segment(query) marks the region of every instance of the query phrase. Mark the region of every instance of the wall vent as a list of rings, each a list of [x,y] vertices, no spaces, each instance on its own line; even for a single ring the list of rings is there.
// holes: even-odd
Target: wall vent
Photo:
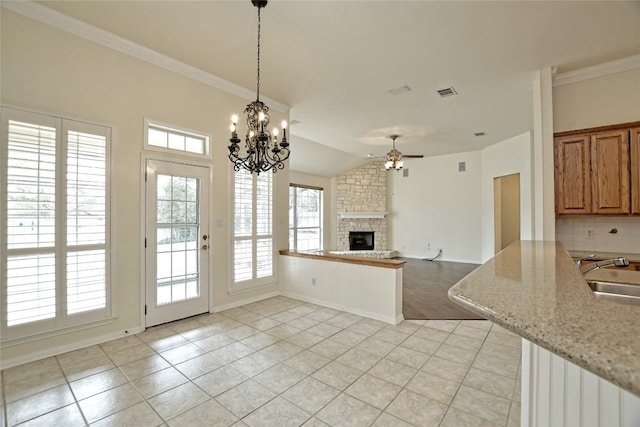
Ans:
[[[450,87],[438,90],[437,91],[439,95],[443,98],[457,95],[458,94],[454,87],[452,86]]]
[[[409,169],[403,169],[403,177],[408,177],[409,175]]]
[[[459,172],[465,172],[466,170],[466,162],[459,162],[458,165]]]

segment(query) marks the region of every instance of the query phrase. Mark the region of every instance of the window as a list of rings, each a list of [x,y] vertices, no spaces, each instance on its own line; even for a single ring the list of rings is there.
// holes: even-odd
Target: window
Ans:
[[[244,170],[234,172],[234,203],[233,266],[233,281],[232,290],[239,290],[272,283],[274,279],[273,256],[273,204],[272,173],[264,173],[256,175]]]
[[[172,126],[162,125],[145,119],[145,149],[164,151],[167,152],[181,152],[185,154],[200,157],[208,157],[209,153],[209,137],[192,131],[178,129]]]
[[[289,190],[289,246],[291,250],[315,250],[322,249],[323,244],[322,239],[322,218],[323,188],[318,188],[291,184]]]
[[[3,198],[1,255],[2,281],[2,336],[4,340],[52,331],[107,318],[110,314],[109,259],[109,174],[110,128],[12,109],[2,108],[2,193]]]

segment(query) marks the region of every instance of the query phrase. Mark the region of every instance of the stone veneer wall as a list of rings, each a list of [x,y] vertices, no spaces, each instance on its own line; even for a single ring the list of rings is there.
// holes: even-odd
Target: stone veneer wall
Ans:
[[[366,165],[337,176],[336,207],[337,217],[337,251],[349,250],[349,241],[348,237],[350,231],[374,231],[374,250],[387,250],[387,219],[367,219],[363,218],[343,219],[339,215],[343,212],[387,212],[387,173],[382,162],[372,162]]]

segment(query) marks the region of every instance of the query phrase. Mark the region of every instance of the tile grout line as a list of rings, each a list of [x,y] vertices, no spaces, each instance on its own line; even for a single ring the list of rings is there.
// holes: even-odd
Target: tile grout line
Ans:
[[[265,387],[275,394],[272,398],[266,401],[242,417],[238,417],[232,413],[239,421],[249,416],[277,398],[281,397],[286,401],[298,408],[302,410],[306,415],[310,414],[304,409],[299,407],[294,403],[286,399],[283,395],[286,392],[308,378],[312,378],[332,388],[335,388],[333,386],[313,377],[314,374],[324,367],[334,362],[347,367],[356,371],[358,371],[358,376],[351,381],[342,389],[336,389],[339,393],[327,402],[319,409],[309,416],[307,417],[306,422],[316,417],[319,412],[326,408],[340,396],[343,394],[377,410],[380,412],[375,418],[374,422],[385,414],[392,415],[386,411],[399,395],[405,390],[411,392],[407,387],[422,370],[428,362],[432,359],[445,343],[450,346],[468,351],[472,350],[449,343],[446,343],[446,340],[453,335],[460,336],[461,338],[476,339],[476,338],[453,333],[458,326],[463,325],[462,321],[458,321],[455,327],[449,331],[444,331],[436,328],[432,328],[426,323],[418,324],[407,321],[411,324],[415,325],[415,329],[410,333],[406,333],[406,337],[396,344],[396,342],[384,341],[394,346],[372,366],[363,371],[345,364],[337,360],[348,352],[357,348],[360,343],[370,339],[379,339],[373,336],[386,329],[392,329],[397,327],[397,325],[389,325],[382,327],[375,332],[370,334],[352,331],[353,330],[348,329],[361,322],[366,322],[366,318],[359,317],[357,321],[351,323],[347,326],[339,326],[327,322],[345,313],[338,310],[329,309],[333,313],[338,313],[322,321],[317,321],[316,325],[311,326],[300,330],[294,334],[289,336],[283,337],[272,335],[277,341],[266,346],[258,349],[247,345],[252,351],[251,353],[241,357],[231,362],[226,362],[225,360],[221,359],[225,364],[209,372],[212,372],[221,369],[247,357],[248,357],[252,354],[256,354],[279,343],[287,343],[295,346],[296,344],[286,341],[291,337],[296,335],[302,332],[306,332],[314,326],[321,324],[327,324],[337,328],[339,328],[339,330],[325,337],[324,336],[317,335],[323,339],[310,346],[298,346],[302,349],[296,353],[281,360],[279,359],[272,359],[277,363],[247,378],[241,382],[215,396],[211,395],[195,383],[196,379],[208,374],[206,373],[192,378],[186,375],[176,366],[180,364],[206,354],[212,354],[213,352],[237,343],[247,346],[242,341],[255,335],[262,333],[270,335],[268,331],[278,326],[287,325],[291,322],[304,318],[313,313],[323,310],[321,306],[313,311],[296,317],[291,319],[287,322],[279,322],[279,324],[265,330],[258,329],[248,324],[247,323],[234,319],[239,316],[235,315],[232,317],[228,317],[221,313],[213,313],[208,316],[213,316],[217,314],[226,318],[211,324],[200,322],[196,317],[195,321],[199,323],[201,328],[206,328],[217,323],[224,322],[227,320],[231,320],[238,323],[240,326],[231,327],[220,330],[210,336],[220,335],[220,334],[224,335],[225,331],[229,331],[241,327],[248,327],[258,332],[251,335],[237,339],[227,335],[226,336],[233,340],[233,342],[219,348],[209,351],[197,344],[195,342],[205,338],[188,338],[182,334],[192,330],[196,330],[196,328],[183,331],[179,331],[168,326],[167,327],[173,333],[169,336],[179,336],[185,340],[185,343],[162,349],[157,349],[152,346],[153,341],[146,341],[139,337],[137,337],[140,342],[151,349],[153,352],[153,356],[158,356],[163,360],[167,362],[169,366],[166,369],[171,368],[176,370],[182,376],[187,380],[180,385],[188,383],[192,384],[199,390],[203,392],[208,398],[206,401],[199,404],[170,418],[165,420],[148,402],[149,399],[175,388],[176,387],[172,387],[146,399],[142,394],[140,389],[135,385],[133,380],[121,369],[124,364],[120,365],[116,364],[111,355],[114,351],[113,350],[109,353],[103,348],[101,344],[97,345],[100,349],[102,351],[117,370],[127,380],[125,384],[130,384],[133,388],[142,398],[144,403],[151,408],[154,412],[165,424],[174,419],[183,415],[183,414],[200,406],[211,400],[214,400],[229,412],[231,412],[215,398],[239,385],[247,382],[251,379],[262,386]],[[344,345],[339,341],[331,339],[343,331],[347,331],[361,335],[366,337],[356,345],[350,347],[344,352],[337,355],[329,359],[327,363],[321,367],[316,369],[308,374],[305,372],[300,372],[305,375],[303,378],[290,385],[288,385],[286,389],[281,392],[275,391],[255,380],[256,377],[273,368],[281,365],[288,366],[285,362],[295,356],[305,351],[309,351],[319,356],[326,357],[326,356],[309,349],[314,346],[326,341],[331,340],[332,342]],[[415,371],[411,376],[393,397],[386,404],[383,409],[368,403],[349,393],[347,391],[350,387],[366,375],[370,375],[382,381],[387,382],[389,381],[369,373],[373,367],[377,365],[383,360],[387,360],[415,370]],[[401,346],[411,337],[415,336],[422,339],[429,339],[414,335],[424,327],[446,333],[446,337],[442,341],[438,340],[438,346],[429,354],[425,353],[419,350],[414,350],[413,348]],[[465,370],[460,383],[458,383],[456,390],[449,404],[421,395],[423,394],[417,393],[417,394],[428,399],[447,405],[447,408],[439,423],[443,422],[452,407],[451,405],[458,394],[474,363],[478,357],[481,351],[488,342],[489,337],[493,329],[493,325],[491,325],[486,334],[482,340],[482,343],[475,352],[473,359],[469,363],[465,363]],[[418,368],[393,359],[387,359],[388,356],[399,348],[401,348],[420,353],[424,353],[427,357],[423,363],[422,362]],[[203,351],[203,353],[173,363],[168,359],[160,353],[165,352],[181,347],[183,345],[194,345],[199,349]],[[73,389],[69,378],[62,368],[63,367],[57,355],[56,358],[56,362],[65,379],[65,383],[71,392],[74,402],[84,421],[88,425],[86,416],[80,408],[80,403]],[[512,390],[510,398],[507,399],[501,396],[485,391],[484,392],[501,398],[510,401],[510,409],[507,415],[506,425],[507,423],[508,425],[511,408],[517,402],[513,400],[518,381],[517,374],[516,376],[514,386]],[[247,310],[247,312],[253,313],[259,316],[263,317],[256,320],[271,319],[271,316],[276,316],[279,314],[298,307],[304,306],[306,304],[301,304],[299,305],[294,305],[269,315],[264,315],[258,312]],[[8,427],[8,423],[6,407],[6,392],[3,391],[3,397],[4,407],[3,416]],[[121,408],[117,411],[99,419],[101,420],[136,405],[133,405],[126,408]],[[2,383],[3,389],[6,387],[6,381],[4,381],[4,370],[2,373]],[[145,357],[127,362],[128,364],[152,356],[145,356]],[[143,378],[149,376],[156,372],[160,372],[164,369],[162,369],[140,377]],[[138,344],[135,344],[115,351],[121,351],[134,346]],[[405,334],[403,330],[391,331]],[[89,377],[97,374],[93,374],[78,379],[78,380]],[[361,350],[361,351],[378,356],[365,350]],[[521,369],[521,360],[518,365],[518,369]],[[118,387],[108,388],[106,391],[111,390]],[[436,374],[430,374],[441,378],[443,378]],[[108,372],[111,369],[109,369],[101,372]],[[447,381],[452,381],[446,378],[445,378]],[[477,416],[474,413],[470,415]],[[463,409],[462,412],[467,413]],[[43,415],[41,413],[38,417]],[[481,369],[479,369],[482,371],[487,372]],[[314,332],[308,332],[312,334]],[[131,336],[137,336],[138,334]],[[434,341],[432,338],[430,341]],[[500,345],[497,342],[496,345]],[[404,421],[407,421],[403,418]]]
[[[79,401],[76,396],[76,394],[71,386],[71,382],[70,382],[68,377],[64,371],[61,364],[59,359],[56,354],[54,357],[60,371],[64,377],[66,386],[68,387],[70,393],[73,398],[74,402],[73,403],[77,408],[83,420],[88,427],[89,424],[88,420],[86,417],[80,406]],[[49,412],[50,413],[61,408],[57,408]],[[64,407],[69,406],[68,404]],[[43,414],[39,415],[40,416]]]

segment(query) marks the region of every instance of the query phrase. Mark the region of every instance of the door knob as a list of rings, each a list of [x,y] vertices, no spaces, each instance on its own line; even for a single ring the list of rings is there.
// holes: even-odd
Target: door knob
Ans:
[[[201,249],[203,250],[207,250],[208,248],[209,247],[205,244],[206,245],[203,245]]]

